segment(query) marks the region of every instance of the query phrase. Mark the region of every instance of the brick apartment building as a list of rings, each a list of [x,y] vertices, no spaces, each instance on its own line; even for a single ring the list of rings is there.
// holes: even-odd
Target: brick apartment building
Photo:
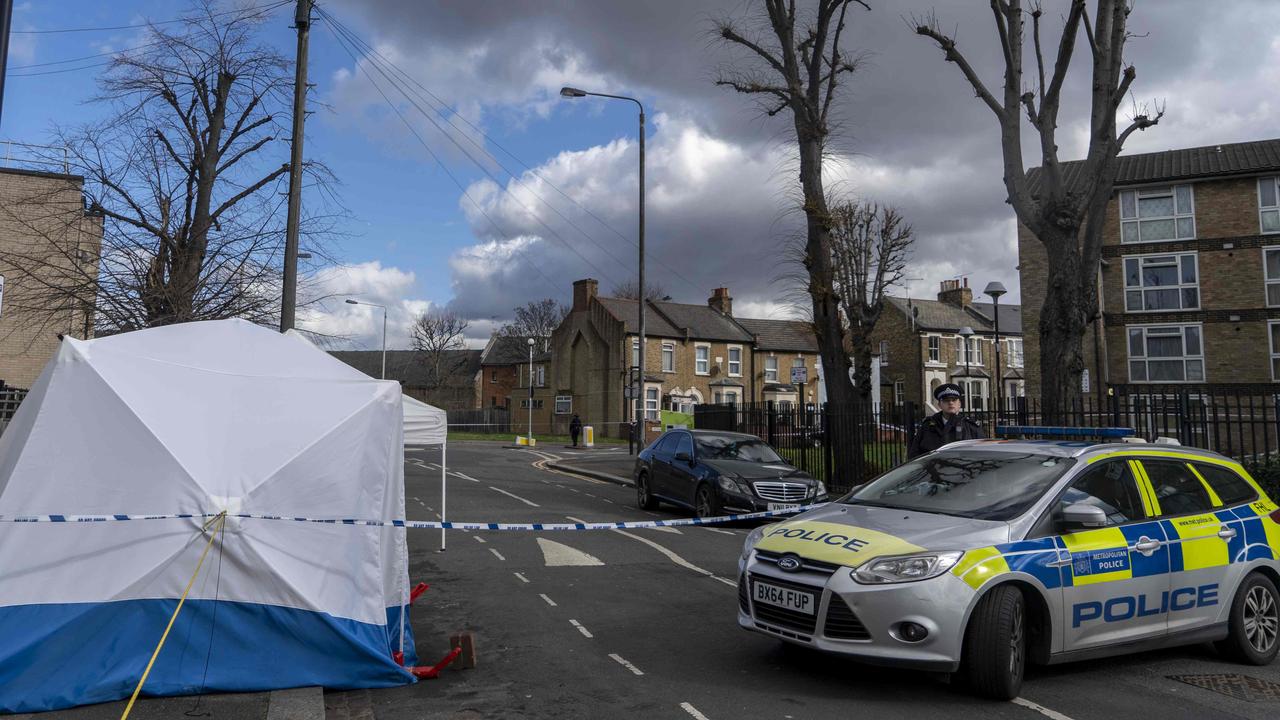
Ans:
[[[86,211],[83,192],[83,176],[8,167],[0,168],[0,282],[4,283],[0,303],[0,379],[8,386],[28,389],[57,350],[60,333],[81,339],[93,337],[93,309],[88,302],[68,296],[64,308],[50,307],[49,287],[65,287],[66,278],[87,283],[97,277],[103,230],[101,217]],[[49,310],[57,310],[54,322],[49,322]]]
[[[890,297],[872,335],[873,348],[880,363],[881,403],[913,402],[936,412],[932,391],[945,382],[957,383],[967,392],[967,407],[978,411],[993,406],[996,377],[996,330],[995,305],[991,302],[975,302],[967,280],[943,281],[936,300]],[[999,304],[999,340],[1001,348],[1000,398],[1022,397],[1025,393],[1024,364],[1021,315],[1019,305]],[[966,344],[958,332],[965,327],[973,331]]]
[[[475,379],[478,374],[481,350],[446,350],[441,362],[442,378],[436,380],[434,371],[428,367],[424,354],[413,350],[388,350],[386,354],[386,379],[399,380],[404,394],[447,411],[475,408]],[[376,379],[381,375],[383,353],[379,350],[367,351],[330,351],[332,356]]]
[[[691,412],[695,405],[705,403],[736,403],[765,400],[798,401],[799,390],[789,384],[791,366],[802,363],[810,380],[804,394],[811,400],[816,393],[817,363],[816,341],[806,322],[735,319],[728,288],[716,288],[705,306],[652,300],[646,304],[646,369],[642,406],[651,431],[663,410]],[[598,296],[598,281],[587,279],[574,282],[572,309],[551,337],[551,372],[548,390],[557,429],[574,413],[603,433],[618,436],[628,415],[623,395],[629,368],[639,365],[638,322],[638,301]]]
[[[546,379],[550,363],[549,339],[545,337],[534,338],[533,360],[532,371],[530,365],[529,337],[523,336],[505,336],[493,335],[480,355],[480,370],[476,377],[477,407],[487,407],[511,409],[528,409],[528,391],[530,374],[533,379],[535,412],[545,409],[545,398],[536,397],[538,389],[547,387]]]
[[[1280,139],[1121,156],[1115,192],[1108,206],[1099,279],[1101,312],[1085,339],[1085,361],[1095,394],[1114,384],[1189,384],[1215,386],[1263,386],[1280,380]],[[1027,229],[1019,225],[1018,233],[1026,347],[1027,395],[1039,395],[1039,363],[1038,320],[1047,280],[1045,251]],[[1062,164],[1068,178],[1082,166],[1079,161]]]

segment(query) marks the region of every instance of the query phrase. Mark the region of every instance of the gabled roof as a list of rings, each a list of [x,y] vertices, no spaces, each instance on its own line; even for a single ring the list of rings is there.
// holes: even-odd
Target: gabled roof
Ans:
[[[639,333],[638,322],[638,301],[618,298],[604,297],[596,297],[597,301],[615,318],[623,322],[625,333],[634,335]],[[653,336],[683,338],[684,334],[673,327],[663,318],[652,312],[646,312],[646,335]]]
[[[803,321],[740,318],[736,322],[756,337],[757,349],[814,353],[818,352],[817,340],[811,324]]]
[[[934,300],[910,299],[890,296],[885,298],[888,305],[909,318],[915,316],[917,329],[954,332],[966,326],[981,334],[994,332],[994,327],[991,303],[973,303],[968,310],[953,304]],[[1000,335],[1022,335],[1020,305],[1000,304]]]
[[[1121,155],[1118,159],[1116,186],[1163,182],[1178,180],[1255,174],[1280,171],[1280,138],[1248,142],[1205,146],[1131,155]],[[1068,188],[1078,182],[1084,167],[1084,160],[1060,163]],[[1033,195],[1038,191],[1041,169],[1037,167],[1028,171],[1029,184]]]
[[[386,379],[394,379],[406,386],[426,386],[432,384],[423,353],[411,350],[389,350],[386,354]],[[470,383],[480,367],[481,350],[448,350],[441,366],[451,373],[444,384]],[[330,351],[332,356],[374,378],[379,378],[382,370],[382,351]]]
[[[693,339],[748,343],[752,342],[752,337],[742,326],[731,317],[724,315],[707,305],[686,304],[656,301],[651,301],[647,303],[646,320],[646,335],[650,336],[683,339],[687,337]],[[638,334],[638,301],[617,298],[597,297],[597,301],[612,315],[623,322],[626,334]]]
[[[502,336],[494,335],[483,351],[480,360],[480,364],[485,366],[502,365],[514,365],[529,362],[528,336]],[[550,352],[543,350],[547,345],[546,338],[535,337],[535,350],[533,358],[534,362],[546,362],[550,357]]]

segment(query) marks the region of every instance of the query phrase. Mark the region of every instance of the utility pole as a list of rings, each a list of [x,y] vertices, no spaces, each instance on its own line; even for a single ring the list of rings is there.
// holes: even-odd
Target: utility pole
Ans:
[[[280,329],[283,333],[295,326],[297,284],[298,242],[301,196],[304,128],[306,110],[307,72],[311,0],[297,0],[294,26],[297,31],[297,52],[296,57],[290,171]]]
[[[4,79],[6,72],[12,10],[13,4],[12,0],[0,0],[0,106],[2,108],[4,92]]]

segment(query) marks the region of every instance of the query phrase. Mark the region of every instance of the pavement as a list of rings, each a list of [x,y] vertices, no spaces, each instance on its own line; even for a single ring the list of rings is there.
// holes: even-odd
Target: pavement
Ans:
[[[170,720],[174,718],[207,717],[213,720],[326,720],[325,700],[323,689],[319,687],[309,687],[268,692],[250,693],[210,694],[195,696],[152,698],[139,698],[130,714],[131,720]],[[120,718],[128,701],[119,701],[44,713],[5,716],[14,720],[115,720]]]
[[[586,449],[575,455],[573,448],[552,450],[560,459],[548,462],[547,467],[629,487],[634,485],[632,477],[635,464],[635,456],[627,453],[625,448],[617,449]]]

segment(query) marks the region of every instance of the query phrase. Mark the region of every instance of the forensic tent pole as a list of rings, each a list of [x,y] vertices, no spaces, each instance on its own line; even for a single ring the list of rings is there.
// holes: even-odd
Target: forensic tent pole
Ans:
[[[441,471],[441,517],[442,525],[446,520],[447,511],[446,500],[447,462],[447,425],[446,427],[446,438],[441,445],[442,452]],[[446,531],[444,527],[441,528],[441,539],[440,552],[446,551]]]

